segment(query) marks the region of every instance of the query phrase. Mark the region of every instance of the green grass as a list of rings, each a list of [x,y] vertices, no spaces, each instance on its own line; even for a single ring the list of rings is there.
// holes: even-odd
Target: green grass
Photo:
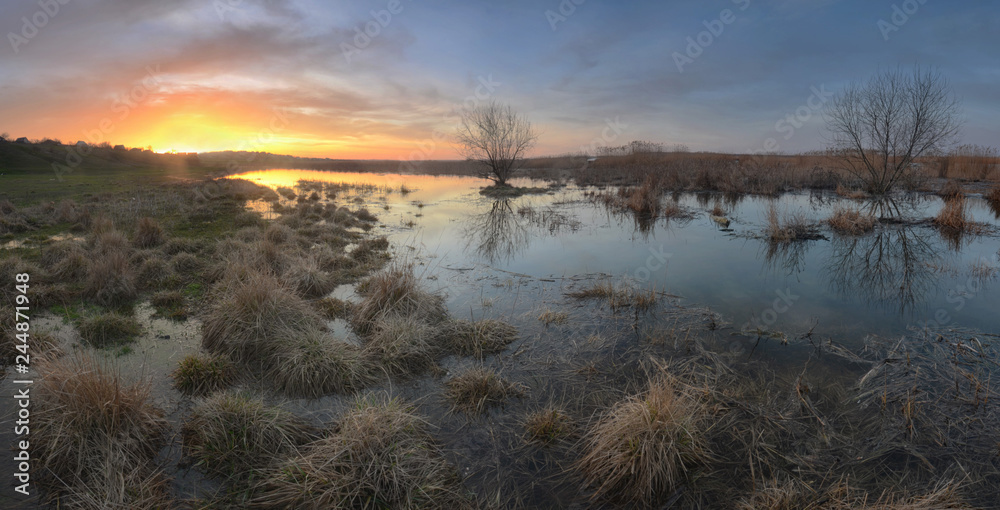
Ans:
[[[117,312],[111,311],[85,317],[78,324],[77,329],[84,341],[91,346],[99,348],[123,344],[132,340],[142,332],[142,327],[136,319]]]
[[[234,364],[226,356],[201,354],[191,354],[182,359],[171,375],[174,381],[174,386],[183,393],[190,395],[205,395],[227,387],[232,384],[236,377],[237,370]]]
[[[0,142],[0,161],[4,162],[4,175],[0,177],[0,198],[7,198],[19,206],[69,198],[80,198],[87,194],[114,193],[128,191],[136,187],[177,182],[177,179],[203,178],[214,172],[219,172],[218,168],[189,165],[183,156],[146,153],[138,154],[96,150],[84,158],[79,166],[57,178],[52,163],[66,164],[67,147],[51,147]]]

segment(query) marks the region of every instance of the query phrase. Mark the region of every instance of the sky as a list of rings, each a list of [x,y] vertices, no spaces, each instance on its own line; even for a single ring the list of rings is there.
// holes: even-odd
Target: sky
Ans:
[[[507,103],[528,117],[540,134],[532,156],[577,153],[640,139],[708,151],[797,153],[827,146],[823,110],[831,96],[848,84],[898,66],[935,68],[947,79],[963,106],[962,142],[1000,147],[1000,6],[996,2],[961,0],[681,0],[677,1],[523,0],[380,0],[358,1],[276,0],[4,0],[0,12],[0,131],[15,136],[153,147],[157,151],[255,150],[314,157],[417,160],[457,158],[454,136],[461,110],[494,100]]]

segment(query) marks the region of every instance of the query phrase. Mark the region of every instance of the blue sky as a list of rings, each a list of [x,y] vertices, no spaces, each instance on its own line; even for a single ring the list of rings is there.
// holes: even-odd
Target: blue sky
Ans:
[[[454,129],[455,106],[491,97],[509,103],[529,116],[542,133],[536,154],[574,153],[593,143],[615,145],[638,139],[687,145],[694,150],[760,151],[772,137],[784,153],[824,148],[822,102],[813,96],[816,91],[836,92],[851,81],[865,79],[883,67],[938,67],[964,104],[963,142],[1000,146],[1000,7],[990,2],[956,1],[750,0],[619,2],[592,0],[483,2],[434,0],[310,1],[282,0],[63,0],[56,14],[40,16],[37,2],[4,2],[0,8],[0,27],[8,37],[0,52],[0,130],[18,136],[82,139],[109,118],[114,124],[103,136],[115,143],[194,150],[246,148],[331,157],[455,158],[448,136]],[[22,17],[46,23],[27,39]],[[142,99],[131,102],[123,119],[121,97],[131,94]],[[798,111],[798,121],[778,123]],[[688,57],[679,69],[676,54]],[[372,38],[355,37],[367,28]]]

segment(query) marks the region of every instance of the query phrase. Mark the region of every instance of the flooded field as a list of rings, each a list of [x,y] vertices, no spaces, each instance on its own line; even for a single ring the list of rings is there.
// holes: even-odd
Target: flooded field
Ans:
[[[243,178],[271,186],[294,186],[299,179],[369,184],[373,190],[355,197],[381,217],[380,231],[389,236],[398,254],[421,261],[422,275],[447,291],[450,308],[480,310],[484,301],[514,317],[547,306],[579,307],[564,295],[596,281],[614,281],[675,296],[678,304],[709,307],[737,330],[749,323],[795,334],[810,330],[856,347],[865,334],[896,335],[926,324],[996,330],[1000,325],[990,311],[1000,309],[997,277],[1000,219],[982,199],[970,198],[969,215],[991,228],[994,235],[949,237],[930,223],[944,205],[940,197],[926,193],[902,197],[892,206],[899,213],[868,236],[840,236],[824,224],[838,206],[867,204],[824,192],[787,194],[778,198],[749,196],[730,199],[720,194],[681,194],[675,198],[686,215],[642,223],[633,216],[611,212],[587,197],[588,190],[571,185],[552,188],[548,193],[501,200],[480,196],[482,181],[474,178],[385,175],[274,170],[241,174]],[[819,226],[822,239],[776,244],[763,237],[767,212],[772,203],[782,212],[799,213]],[[718,202],[726,212],[727,227],[712,220],[711,210]],[[548,186],[547,182],[523,181],[520,186]],[[414,190],[404,195],[397,192],[401,185]],[[532,295],[518,299],[521,286]],[[584,319],[590,311],[578,311]]]
[[[648,218],[608,205],[615,190],[523,179],[513,184],[535,189],[522,197],[494,199],[480,194],[483,180],[463,177],[269,170],[235,175],[276,192],[244,204],[264,221],[241,219],[200,262],[175,255],[169,264],[216,275],[210,288],[197,279],[179,282],[185,300],[202,308],[166,314],[162,304],[141,303],[133,313],[143,330],[133,345],[97,351],[113,370],[131,380],[148,380],[151,402],[162,411],[168,438],[155,457],[176,504],[269,507],[320,505],[291,489],[333,476],[316,459],[340,456],[326,440],[345,437],[365,420],[412,423],[402,427],[415,445],[413,472],[444,473],[408,488],[392,486],[402,499],[373,503],[387,487],[338,495],[337,504],[354,507],[473,506],[492,508],[669,507],[797,508],[837,501],[869,508],[934,508],[960,500],[986,508],[1000,496],[1000,414],[994,390],[1000,328],[1000,214],[977,195],[969,197],[966,212],[976,224],[974,231],[955,235],[932,222],[946,204],[937,194],[912,194],[876,204],[823,191],[788,193],[775,197],[690,193],[663,196],[670,213]],[[322,342],[262,354],[240,350],[226,304],[245,291],[246,252],[262,236],[263,264],[277,265],[281,251],[322,268],[323,243],[335,245],[330,268],[346,257],[362,263],[352,283],[338,284],[291,265],[283,274],[324,315],[321,330],[337,344],[335,376],[312,384],[327,365],[295,365]],[[208,448],[212,409],[256,405],[269,410],[292,446],[228,455]],[[206,349],[237,369],[220,387],[234,383],[243,392],[184,394],[176,381],[179,362]],[[69,307],[52,309],[36,322],[68,353],[83,349]],[[367,308],[389,277],[406,282],[413,309],[398,316]],[[826,221],[842,207],[873,211],[881,221],[861,236],[836,233]],[[273,318],[252,317],[262,336],[279,322],[311,340],[313,312],[287,318],[279,301]],[[809,234],[794,240],[776,240],[768,234],[769,216],[795,218]],[[443,339],[449,347],[427,355],[419,347]],[[261,359],[287,356],[294,361],[276,368]],[[380,236],[387,238],[388,260],[378,258]],[[347,225],[333,238],[322,233],[335,225]],[[3,391],[15,391],[9,375],[2,381]],[[358,368],[377,357],[379,369]],[[657,446],[644,454],[644,440]],[[359,221],[371,212],[379,221]]]

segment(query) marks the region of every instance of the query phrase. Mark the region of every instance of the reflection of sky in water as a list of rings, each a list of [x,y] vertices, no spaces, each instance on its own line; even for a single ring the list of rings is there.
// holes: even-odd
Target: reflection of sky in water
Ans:
[[[1000,266],[997,237],[964,238],[960,253],[929,224],[883,224],[875,233],[860,237],[842,237],[822,228],[827,239],[774,246],[751,236],[760,232],[771,198],[749,197],[728,206],[732,232],[723,231],[708,217],[715,198],[690,194],[679,197],[680,203],[694,213],[693,220],[660,220],[647,232],[638,231],[632,218],[613,214],[584,198],[582,190],[570,187],[552,193],[496,202],[477,194],[484,181],[467,177],[342,173],[273,170],[242,174],[246,178],[272,186],[292,186],[300,179],[372,184],[396,189],[383,201],[380,193],[361,194],[364,204],[380,216],[383,232],[395,242],[401,256],[414,258],[426,266],[423,274],[448,293],[451,309],[479,315],[482,301],[504,301],[507,312],[529,312],[534,297],[570,307],[573,301],[560,298],[568,288],[578,288],[600,278],[630,279],[639,286],[682,296],[684,303],[711,308],[737,327],[752,319],[798,335],[818,321],[816,332],[854,344],[865,333],[902,334],[907,326],[933,321],[997,332],[1000,297],[996,277],[982,281],[972,278],[972,265],[980,260],[995,268]],[[778,211],[803,214],[812,221],[823,221],[841,200],[837,197],[787,194],[776,200]],[[917,220],[933,217],[942,205],[936,196],[895,204],[905,216]],[[997,226],[996,216],[983,200],[971,199],[968,211],[975,220]],[[414,191],[404,196],[397,191],[402,184]],[[513,287],[528,281],[535,285],[521,289]],[[528,294],[511,299],[511,294],[523,290]],[[546,185],[524,181],[519,185]]]

